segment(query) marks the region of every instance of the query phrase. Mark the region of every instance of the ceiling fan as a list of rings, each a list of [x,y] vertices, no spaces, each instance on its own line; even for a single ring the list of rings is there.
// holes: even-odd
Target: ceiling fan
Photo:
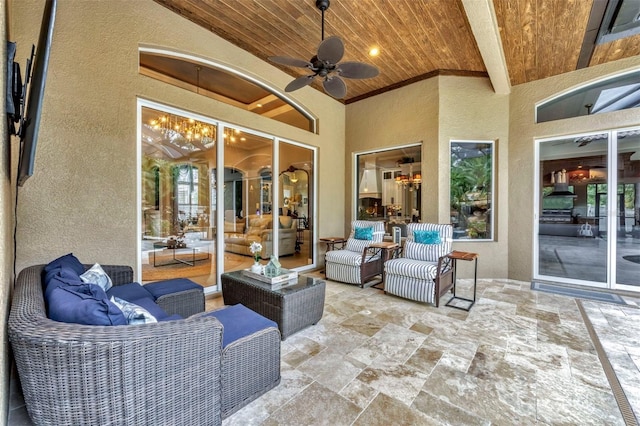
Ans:
[[[332,36],[324,39],[324,12],[329,8],[330,0],[316,0],[316,6],[322,13],[322,41],[318,47],[317,54],[308,61],[284,56],[274,56],[267,58],[271,61],[283,65],[310,69],[314,73],[296,78],[284,88],[286,92],[291,92],[311,84],[316,76],[323,78],[323,87],[326,93],[335,98],[340,99],[345,97],[347,89],[345,84],[341,77],[353,79],[365,79],[377,76],[379,72],[377,67],[360,62],[348,61],[339,63],[344,54],[344,45],[339,36]]]

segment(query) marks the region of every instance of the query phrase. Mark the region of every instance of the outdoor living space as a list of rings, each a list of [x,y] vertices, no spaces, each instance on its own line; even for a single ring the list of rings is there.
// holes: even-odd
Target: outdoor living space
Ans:
[[[225,420],[224,425],[524,424],[637,424],[640,417],[640,233],[640,33],[598,43],[592,22],[605,22],[605,11],[617,3],[637,7],[637,0],[389,0],[329,0],[137,1],[0,0],[0,20],[4,35],[6,97],[0,193],[0,316],[4,318],[0,356],[0,424],[30,425],[15,364],[19,357],[14,356],[9,323],[19,272],[72,252],[86,265],[125,265],[140,284],[183,277],[203,286],[207,312],[223,305],[223,274],[266,265],[273,255],[282,267],[326,282],[323,317],[278,341],[282,382]],[[408,258],[403,250],[413,224],[453,225],[452,250],[469,254],[456,273],[449,269],[439,306],[392,295],[391,278],[385,294],[383,273],[359,286],[325,279],[327,241],[346,241],[356,220],[374,221],[385,229],[375,255]],[[140,409],[105,410],[103,423],[134,424],[129,417],[157,413],[182,396],[185,407],[202,407],[188,392],[173,392],[175,398],[123,386],[153,400]],[[626,305],[547,293],[532,284],[551,282],[566,289],[621,295]],[[477,298],[468,312],[448,306],[450,282],[464,296],[477,276]],[[166,410],[178,425],[221,423],[214,415],[197,422],[180,410]],[[169,348],[202,364],[195,374],[216,365],[177,344]],[[24,110],[31,99],[38,100],[36,117],[11,115],[10,100]],[[160,350],[165,372],[178,376],[190,366],[169,361]],[[39,90],[25,85],[18,100],[17,65],[24,81],[47,81]],[[149,375],[153,388],[173,391],[164,375]],[[132,349],[142,356],[163,340],[150,338]],[[55,23],[47,33],[42,13],[54,4]],[[49,75],[24,76],[30,62]],[[69,370],[90,370],[82,359],[68,363]],[[99,380],[79,381],[87,389],[103,389]],[[116,335],[135,338],[135,325]],[[204,399],[208,395],[189,383],[188,389]],[[360,75],[375,68],[377,76],[356,79]],[[178,338],[193,338],[196,333],[180,332]],[[36,135],[31,144],[24,144],[24,135]],[[65,412],[97,413],[72,407]],[[381,260],[374,271],[385,271]]]
[[[478,283],[478,301],[469,312],[443,306],[439,308],[387,295],[377,288],[365,288],[327,281],[324,315],[318,324],[302,330],[282,342],[281,384],[224,421],[223,425],[333,424],[337,425],[440,424],[601,424],[621,425],[640,414],[639,335],[640,297],[622,296],[627,305],[604,303],[533,291],[527,281],[481,279]],[[13,413],[13,425],[31,425],[24,408]],[[222,306],[222,297],[211,297],[206,301],[207,311]],[[471,280],[458,280],[460,291],[470,291]],[[618,380],[621,387],[612,386],[612,379]],[[622,414],[628,407],[627,418]]]
[[[528,281],[482,279],[478,283],[478,300],[469,313],[443,305],[439,308],[387,295],[375,288],[353,286],[327,281],[325,312],[320,322],[293,335],[282,344],[282,381],[279,386],[226,420],[225,425],[330,424],[342,425],[435,424],[626,424],[622,409],[630,406],[636,417],[640,414],[640,371],[638,297],[622,297],[629,305],[616,305],[532,291]],[[602,361],[611,363],[615,377],[607,377]],[[460,289],[470,291],[471,280],[460,280]],[[604,348],[596,351],[591,332]],[[220,299],[209,299],[208,307],[218,306]],[[611,379],[620,381],[622,392],[610,383]]]

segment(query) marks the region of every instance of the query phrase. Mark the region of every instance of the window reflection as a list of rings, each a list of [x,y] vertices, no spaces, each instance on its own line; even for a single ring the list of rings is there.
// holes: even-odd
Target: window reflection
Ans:
[[[385,221],[386,234],[391,234],[394,226],[401,228],[402,236],[406,236],[406,223],[419,221],[421,217],[420,209],[422,192],[421,145],[413,145],[404,147],[359,154],[356,156],[357,166],[357,219],[376,220]]]
[[[215,287],[220,271],[247,269],[254,261],[249,245],[255,241],[262,246],[260,254],[264,264],[272,255],[278,256],[283,267],[291,269],[314,264],[313,230],[315,150],[291,143],[279,142],[280,162],[287,169],[283,178],[274,170],[274,138],[207,120],[141,106],[141,201],[142,219],[141,268],[143,281],[187,277],[206,287]],[[216,157],[218,141],[223,145],[224,160]],[[223,210],[218,224],[218,209]]]
[[[493,200],[493,141],[469,142],[451,141],[450,197],[451,221],[454,227],[454,239],[483,240],[493,240],[493,220],[492,216]]]

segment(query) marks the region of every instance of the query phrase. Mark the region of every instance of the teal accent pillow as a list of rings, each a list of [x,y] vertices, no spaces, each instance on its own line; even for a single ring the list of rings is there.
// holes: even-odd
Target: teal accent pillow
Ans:
[[[373,227],[369,227],[363,228],[359,227],[355,227],[354,232],[354,238],[360,240],[372,240],[373,238]]]
[[[440,233],[437,231],[421,230],[417,230],[413,232],[414,234],[414,238],[415,242],[423,244],[441,244],[442,242],[440,237]]]

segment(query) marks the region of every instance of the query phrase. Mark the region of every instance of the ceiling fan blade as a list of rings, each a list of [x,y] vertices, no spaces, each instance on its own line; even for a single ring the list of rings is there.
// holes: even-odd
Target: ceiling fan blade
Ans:
[[[325,91],[331,96],[337,99],[341,99],[345,97],[347,90],[346,85],[342,79],[337,76],[333,76],[324,80],[323,85]]]
[[[315,76],[316,75],[304,75],[306,76],[302,76],[295,79],[285,87],[285,92],[291,92],[299,89],[310,84]]]
[[[326,61],[332,64],[337,64],[342,58],[344,54],[344,45],[340,37],[336,36],[332,36],[327,38],[321,42],[318,48],[317,58],[322,61]]]
[[[310,62],[300,59],[282,56],[272,56],[267,58],[274,63],[277,63],[282,65],[298,67],[305,68],[310,68],[312,64]]]
[[[337,69],[339,75],[346,78],[357,79],[363,79],[375,77],[379,74],[379,70],[374,66],[360,62],[345,62],[338,64]]]

